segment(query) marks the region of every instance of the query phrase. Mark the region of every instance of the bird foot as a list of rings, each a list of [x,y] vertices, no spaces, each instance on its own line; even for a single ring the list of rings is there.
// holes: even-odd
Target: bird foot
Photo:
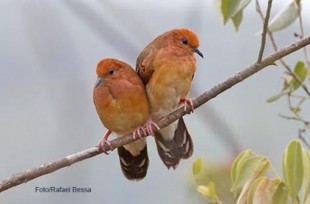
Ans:
[[[100,141],[98,145],[98,149],[108,155],[108,152],[106,151],[104,146],[105,146],[106,143],[111,149],[112,147],[109,141],[107,140],[110,135],[112,132],[109,130],[108,130]]]
[[[151,117],[149,117],[149,118],[144,125],[140,126],[137,127],[133,132],[133,138],[135,139],[140,138],[142,141],[142,132],[145,135],[154,135],[153,127],[155,128],[155,132],[156,131],[160,130],[159,126],[153,121]]]
[[[149,118],[145,124],[145,127],[147,131],[148,136],[149,135],[154,135],[153,127],[155,128],[155,132],[159,130],[160,130],[159,126],[155,123],[151,117],[149,117]]]
[[[193,100],[189,98],[185,98],[187,97],[183,98],[182,97],[181,102],[184,103],[184,110],[185,112],[189,111],[190,113],[193,112],[194,112],[194,107]]]
[[[142,126],[138,126],[133,132],[133,139],[138,139],[138,138],[143,141],[142,136],[142,132],[145,136],[147,133],[144,127]]]

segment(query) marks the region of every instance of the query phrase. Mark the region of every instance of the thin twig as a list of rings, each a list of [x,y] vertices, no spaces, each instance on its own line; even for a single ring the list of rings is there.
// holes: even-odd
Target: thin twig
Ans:
[[[258,57],[257,62],[258,63],[260,63],[263,57],[265,47],[266,43],[266,35],[268,31],[268,26],[270,15],[272,4],[272,0],[269,0],[268,3],[268,4],[266,12],[266,17],[264,18],[263,31],[261,35],[262,35],[261,44]]]
[[[303,142],[306,147],[310,150],[310,146],[306,139],[305,138],[302,134],[305,133],[306,130],[304,129],[299,129],[299,133],[298,138]]]
[[[301,80],[289,67],[285,67],[288,72],[301,86],[309,97],[310,97],[310,92],[307,87]]]
[[[310,96],[310,92],[307,87],[301,80],[292,70],[288,64],[282,59],[279,59],[280,62],[287,71],[289,75],[293,77],[301,86],[307,94],[309,96]],[[273,36],[273,34],[267,27],[267,32],[270,39],[275,52],[278,51],[278,48],[276,44],[275,40]],[[256,0],[256,10],[259,14],[263,22],[265,22],[265,18],[263,14],[258,0]],[[305,47],[304,49],[306,49]]]
[[[290,97],[291,96],[293,98],[299,99],[310,100],[310,98],[306,96],[295,94],[291,93]]]
[[[223,82],[215,86],[193,100],[193,104],[195,109],[202,105],[208,101],[214,98],[223,92],[247,78],[252,75],[260,71],[264,68],[270,65],[274,64],[274,62],[310,44],[310,36],[303,39],[272,54],[264,59],[259,63],[254,64],[249,66],[243,70],[237,73]],[[98,147],[93,147],[70,155],[64,158],[24,171],[14,174],[9,178],[5,180],[0,183],[0,192],[29,181],[43,175],[51,173],[57,170],[71,165],[75,163],[97,155],[103,153],[98,150]],[[156,122],[160,128],[165,127],[186,114],[183,107],[181,107],[164,118]],[[132,134],[130,134],[110,141],[111,148],[107,143],[104,146],[105,151],[109,151],[134,141]]]
[[[292,104],[290,93],[288,93],[288,97],[287,97],[289,108],[294,115],[301,120],[302,120],[299,114],[297,113],[296,108],[297,108],[299,107],[294,107]]]
[[[273,33],[269,30],[268,26],[267,29],[268,27],[267,32],[273,47],[274,51],[278,51],[278,49],[277,45],[273,36]],[[261,8],[260,4],[258,0],[256,0],[256,10],[260,16],[262,21],[264,22],[265,20],[265,18],[261,9]],[[283,59],[279,59],[280,63],[287,69],[290,69],[289,65],[287,64],[286,63]]]
[[[298,138],[303,142],[306,147],[310,150],[310,146],[306,139],[303,135],[306,131],[305,127],[309,127],[310,122],[303,119],[299,117],[292,116],[288,116],[280,114],[279,115],[279,116],[285,119],[289,120],[293,120],[304,123],[304,127],[303,129],[299,129],[298,132]]]
[[[304,123],[305,126],[308,126],[306,125],[310,124],[310,122],[303,119],[297,116],[288,116],[280,114],[279,115],[279,116],[285,119],[289,120],[293,120],[298,121]]]

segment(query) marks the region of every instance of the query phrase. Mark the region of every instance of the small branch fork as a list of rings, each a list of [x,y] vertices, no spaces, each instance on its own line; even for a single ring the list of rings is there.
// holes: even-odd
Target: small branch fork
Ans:
[[[274,50],[278,52],[278,47],[273,36],[273,34],[268,28],[268,23],[270,16],[270,11],[272,4],[272,0],[269,0],[266,13],[266,17],[264,17],[261,7],[258,0],[256,0],[256,10],[264,23],[262,36],[261,47],[259,53],[259,55],[257,61],[258,62],[262,59],[263,53],[265,47],[266,39],[266,35],[267,33],[269,37]],[[280,62],[286,70],[288,74],[294,78],[301,86],[309,97],[310,97],[310,92],[307,87],[301,80],[292,70],[288,64],[282,59],[279,59]],[[300,39],[302,39],[304,34],[303,30],[302,19],[300,13],[300,7],[299,9],[299,15],[301,31],[302,36],[300,36]],[[306,60],[308,65],[310,64],[309,61],[307,54],[307,50],[304,46],[304,51]],[[308,69],[310,69],[309,66]]]

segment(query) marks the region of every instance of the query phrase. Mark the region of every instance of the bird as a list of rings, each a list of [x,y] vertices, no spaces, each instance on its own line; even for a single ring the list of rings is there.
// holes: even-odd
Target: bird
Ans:
[[[106,141],[112,132],[116,134],[118,138],[133,132],[133,137],[141,139],[118,148],[118,154],[122,171],[126,178],[130,180],[142,180],[146,175],[149,162],[147,148],[146,139],[141,137],[141,133],[150,134],[149,130],[153,125],[157,126],[154,122],[149,120],[149,105],[144,84],[133,68],[128,64],[115,58],[104,58],[97,65],[96,71],[97,75],[97,80],[94,87],[93,94],[93,100],[95,108],[102,123],[108,130],[97,147],[103,151],[104,144],[110,142]]]
[[[196,68],[196,59],[193,53],[196,53],[203,58],[202,52],[198,49],[199,45],[199,40],[197,35],[189,29],[185,28],[181,28],[168,31],[160,35],[150,42],[141,52],[138,56],[136,62],[136,70],[146,87],[147,96],[149,101],[151,117],[155,121],[159,120],[178,108],[184,105],[184,110],[188,112],[193,112],[194,108],[192,99],[188,98],[191,86],[192,80],[194,76]],[[175,169],[179,163],[181,159],[187,159],[193,154],[193,142],[182,117],[164,128],[154,133],[157,150],[161,159],[168,169],[172,168]]]

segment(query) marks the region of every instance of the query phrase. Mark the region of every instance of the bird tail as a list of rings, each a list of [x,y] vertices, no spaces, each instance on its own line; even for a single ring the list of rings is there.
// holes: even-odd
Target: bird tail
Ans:
[[[166,127],[167,128],[171,128],[175,129],[169,134],[174,134],[171,140],[164,139],[170,137],[164,137],[167,135],[162,134],[162,131],[155,132],[155,139],[158,152],[161,159],[168,169],[171,167],[174,169],[176,168],[180,160],[189,158],[192,155],[193,151],[193,142],[184,122],[183,118],[181,118],[177,121],[177,124],[176,128],[173,124]]]
[[[123,146],[118,148],[118,153],[119,155],[121,168],[124,175],[127,179],[132,180],[139,180],[143,179],[146,175],[149,161],[147,151],[147,145],[145,145],[145,146],[138,155],[134,156],[128,151]]]

